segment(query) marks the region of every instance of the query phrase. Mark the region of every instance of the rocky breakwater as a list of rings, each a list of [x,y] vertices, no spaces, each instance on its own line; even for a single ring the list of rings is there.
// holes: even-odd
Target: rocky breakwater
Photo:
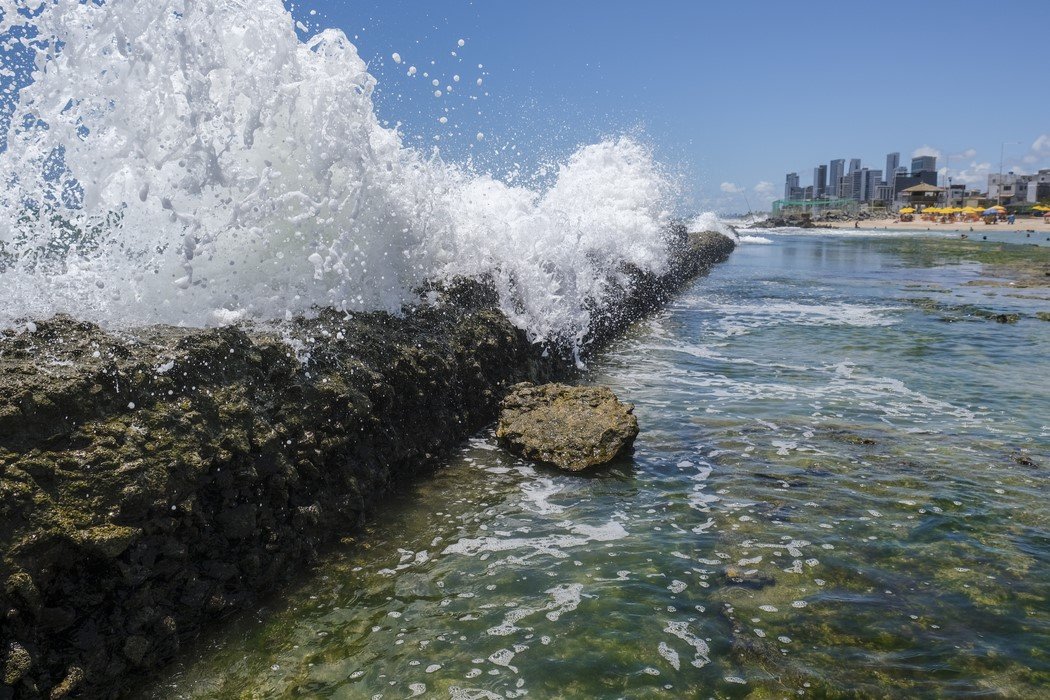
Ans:
[[[573,374],[567,354],[536,346],[500,312],[494,291],[483,282],[463,281],[444,287],[438,301],[394,315],[379,313],[344,314],[328,310],[272,328],[185,329],[159,326],[117,333],[61,316],[0,334],[0,698],[120,697],[134,677],[166,662],[210,621],[246,608],[317,557],[324,545],[353,532],[386,492],[435,466],[465,438],[494,419],[507,388],[523,381],[538,382]],[[627,270],[612,319],[596,324],[588,345],[595,348],[730,252],[734,243],[722,235],[677,233],[670,271],[661,277]]]

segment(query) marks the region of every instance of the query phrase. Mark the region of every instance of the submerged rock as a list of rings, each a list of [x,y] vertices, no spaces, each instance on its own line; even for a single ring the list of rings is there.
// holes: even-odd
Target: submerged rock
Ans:
[[[513,453],[532,460],[549,463],[569,471],[579,471],[608,462],[625,452],[633,443],[639,431],[637,419],[633,414],[633,406],[621,402],[607,386],[575,387],[556,383],[539,386],[523,383],[514,387],[502,403],[496,434],[498,439]]]
[[[756,569],[744,569],[743,567],[730,565],[724,568],[722,572],[722,576],[727,584],[740,586],[755,589],[761,589],[770,586],[775,585],[776,581],[772,576],[762,573]]]

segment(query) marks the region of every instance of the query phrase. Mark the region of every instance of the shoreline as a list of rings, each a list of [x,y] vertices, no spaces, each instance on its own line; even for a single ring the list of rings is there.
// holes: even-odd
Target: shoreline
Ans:
[[[505,390],[523,380],[540,382],[577,376],[571,354],[533,344],[499,309],[493,288],[470,279],[445,286],[441,303],[395,316],[380,312],[347,315],[326,309],[313,319],[294,319],[279,334],[249,326],[203,329],[156,326],[115,333],[61,315],[33,324],[33,331],[0,333],[0,470],[0,603],[5,611],[1,697],[119,697],[137,677],[168,664],[183,646],[220,619],[252,609],[261,596],[275,593],[333,542],[355,533],[399,486],[435,469],[464,440],[493,420]],[[628,282],[610,292],[609,314],[593,327],[586,356],[598,350],[733,252],[735,241],[718,233],[687,234],[680,228],[668,271],[661,276],[623,269]]]
[[[947,223],[920,221],[900,222],[893,219],[871,219],[856,221],[846,221],[814,222],[818,227],[827,228],[865,231],[880,230],[910,231],[917,232],[938,232],[968,234],[985,234],[989,233],[1004,234],[1017,234],[1022,238],[1029,232],[1050,234],[1050,224],[1040,217],[1039,219],[1019,219],[1012,225],[1004,223],[989,225],[982,222],[959,222]]]

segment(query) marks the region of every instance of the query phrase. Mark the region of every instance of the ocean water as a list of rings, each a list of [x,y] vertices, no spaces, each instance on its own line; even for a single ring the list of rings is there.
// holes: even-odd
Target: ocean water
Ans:
[[[387,504],[355,543],[344,544],[292,590],[202,641],[174,669],[141,692],[143,698],[353,698],[1039,697],[1050,687],[1050,527],[1045,488],[1050,459],[1050,324],[1031,315],[1048,307],[1047,290],[980,286],[977,265],[943,265],[902,257],[881,237],[761,232],[654,318],[638,327],[591,367],[585,381],[605,383],[634,404],[642,429],[633,454],[590,476],[571,476],[522,462],[501,451],[488,431],[477,435],[448,465]],[[1024,315],[1016,324],[962,318],[908,301],[918,296]]]

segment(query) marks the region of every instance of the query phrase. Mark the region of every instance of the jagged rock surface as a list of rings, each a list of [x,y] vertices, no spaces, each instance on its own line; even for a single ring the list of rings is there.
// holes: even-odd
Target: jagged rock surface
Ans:
[[[577,387],[555,383],[536,386],[526,382],[514,387],[502,402],[496,436],[505,447],[513,453],[531,460],[552,464],[564,470],[575,472],[609,462],[629,449],[640,430],[631,405],[622,403],[608,387],[598,386]]]

